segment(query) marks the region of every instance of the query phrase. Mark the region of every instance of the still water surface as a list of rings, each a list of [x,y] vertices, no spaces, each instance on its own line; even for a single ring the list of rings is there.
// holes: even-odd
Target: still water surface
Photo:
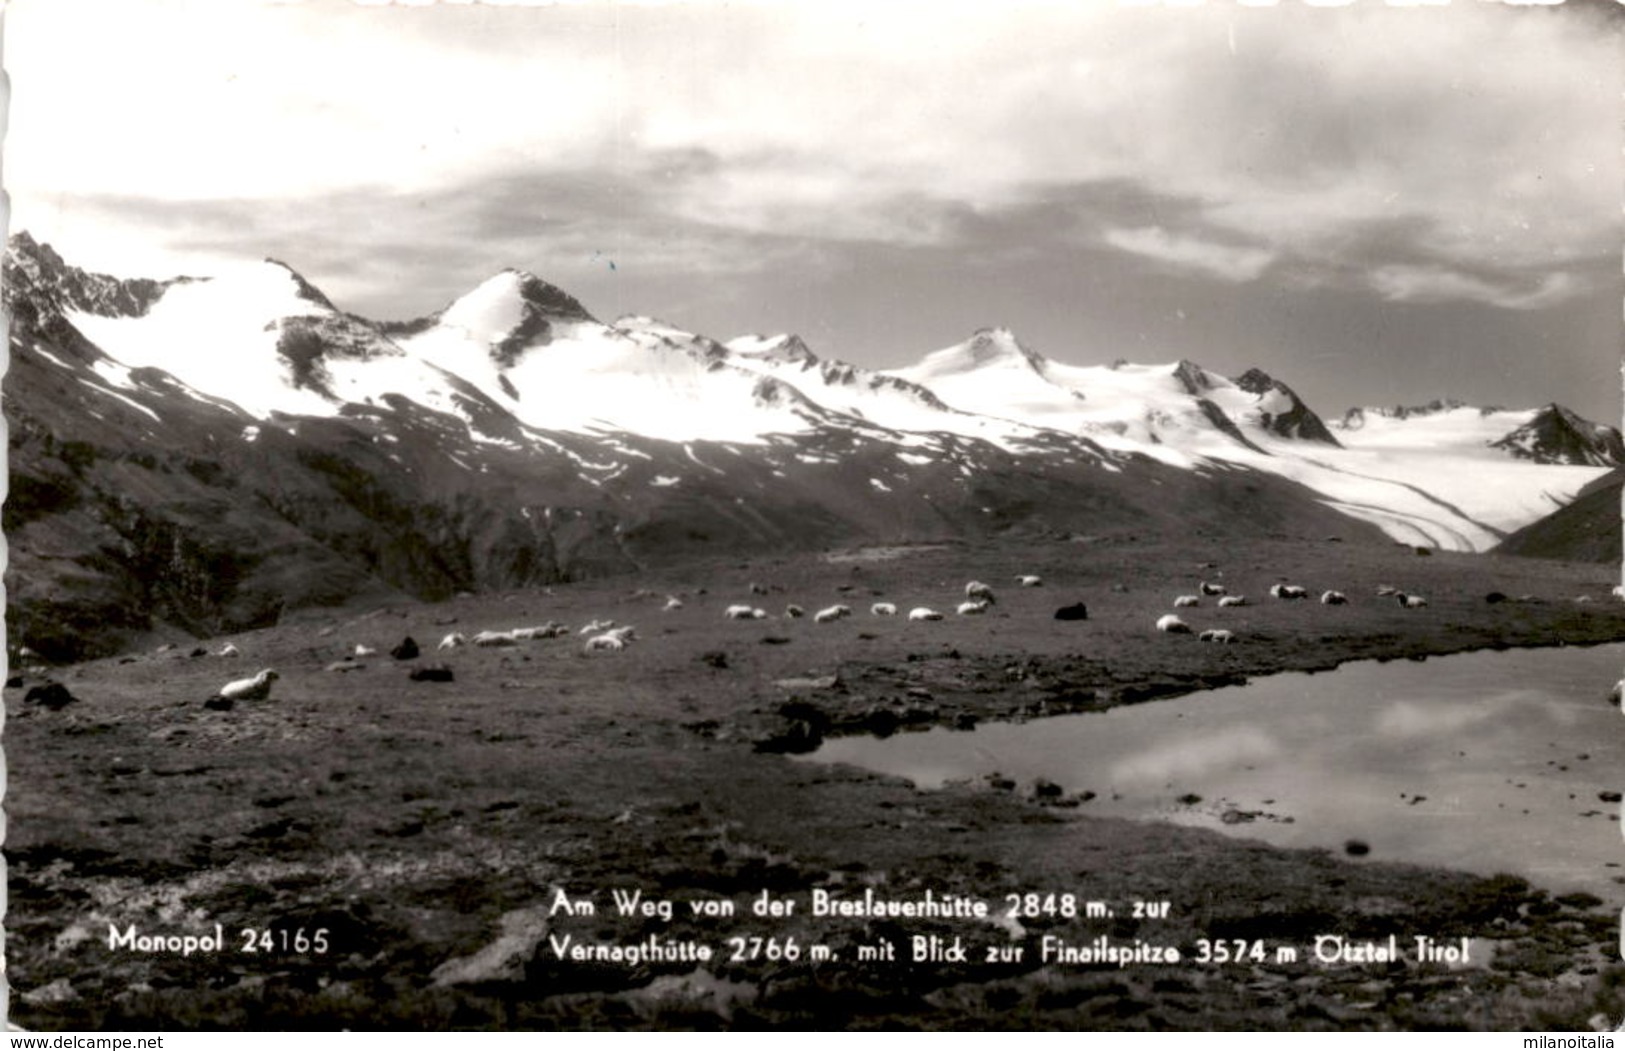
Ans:
[[[1079,812],[1198,825],[1283,846],[1342,848],[1352,838],[1369,844],[1371,859],[1411,861],[1485,873],[1512,872],[1555,890],[1586,889],[1610,901],[1625,899],[1625,850],[1617,804],[1599,796],[1625,789],[1625,717],[1608,702],[1608,690],[1625,672],[1625,642],[1601,646],[1475,652],[1417,661],[1355,662],[1328,673],[1282,673],[1239,686],[1100,712],[950,731],[835,739],[808,757],[904,776],[924,789],[998,772],[1024,783],[1043,776],[1074,792],[1097,793]]]

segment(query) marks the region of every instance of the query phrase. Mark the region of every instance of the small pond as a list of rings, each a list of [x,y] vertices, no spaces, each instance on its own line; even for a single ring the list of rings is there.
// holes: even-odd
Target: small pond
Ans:
[[[1625,645],[1481,651],[1419,661],[1353,662],[1328,673],[1281,673],[1240,686],[1092,713],[975,729],[833,739],[807,759],[850,764],[908,778],[923,789],[998,772],[1024,786],[1045,777],[1072,793],[1096,793],[1077,812],[1197,825],[1282,846],[1342,849],[1349,839],[1369,844],[1371,860],[1400,860],[1488,873],[1513,872],[1554,890],[1586,889],[1610,901],[1625,899],[1625,844],[1618,821],[1621,806],[1602,797],[1625,789],[1625,716],[1608,702],[1609,689],[1625,672]]]

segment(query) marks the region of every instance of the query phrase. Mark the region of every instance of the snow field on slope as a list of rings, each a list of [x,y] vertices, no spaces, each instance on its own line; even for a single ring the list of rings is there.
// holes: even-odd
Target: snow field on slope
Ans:
[[[72,311],[67,319],[118,363],[131,368],[154,367],[168,372],[182,382],[208,394],[231,401],[252,414],[263,417],[272,410],[326,416],[336,414],[337,407],[314,392],[293,387],[276,349],[278,331],[266,327],[284,316],[329,313],[324,308],[300,296],[298,283],[285,268],[267,262],[229,269],[214,279],[173,285],[142,318],[107,317]]]
[[[592,322],[555,323],[551,342],[527,349],[510,367],[501,370],[489,356],[489,345],[475,340],[465,331],[440,326],[400,342],[405,350],[464,378],[525,423],[534,427],[588,433],[604,430],[622,430],[668,440],[728,440],[760,445],[768,434],[810,431],[811,423],[787,404],[762,404],[753,396],[758,380],[753,374],[728,367],[712,368],[691,353],[664,344],[654,335],[612,329]],[[520,396],[516,399],[504,390],[500,381],[504,376]]]

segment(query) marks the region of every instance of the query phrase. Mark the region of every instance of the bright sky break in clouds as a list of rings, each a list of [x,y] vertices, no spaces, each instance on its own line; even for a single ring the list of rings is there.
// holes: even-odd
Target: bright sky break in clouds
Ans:
[[[1330,405],[1448,395],[1516,403],[1563,399],[1594,415],[1618,415],[1597,391],[1617,367],[1620,148],[1619,15],[1607,4],[1534,9],[1466,0],[1443,7],[1236,5],[735,3],[380,6],[315,0],[305,3],[22,0],[7,11],[6,59],[14,88],[5,162],[14,220],[79,263],[121,273],[205,272],[233,258],[283,257],[350,309],[382,317],[427,313],[505,265],[525,266],[579,296],[599,315],[643,311],[721,338],[752,330],[800,330],[821,354],[895,365],[987,325],[1008,325],[1043,352],[1074,362],[1192,358],[1226,372],[1259,364]],[[1380,363],[1407,362],[1403,382]]]

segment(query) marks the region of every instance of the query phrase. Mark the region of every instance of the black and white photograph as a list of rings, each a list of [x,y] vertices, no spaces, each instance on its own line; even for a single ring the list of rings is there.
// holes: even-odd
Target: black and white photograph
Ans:
[[[59,1031],[1484,1030],[1567,1035],[1607,1048],[1625,1017],[1625,791],[1621,221],[1625,7],[1615,3],[1046,3],[16,0],[4,10],[5,415],[4,970],[11,1028]]]

